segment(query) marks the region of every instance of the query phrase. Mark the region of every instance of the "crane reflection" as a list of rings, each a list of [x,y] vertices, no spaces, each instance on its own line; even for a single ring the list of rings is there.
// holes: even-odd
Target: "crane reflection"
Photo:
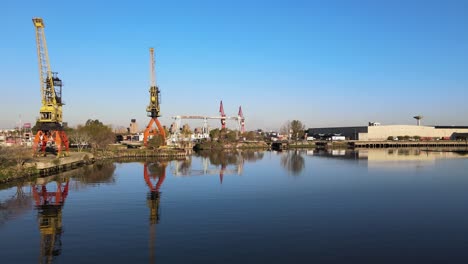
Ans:
[[[41,237],[40,259],[39,260],[40,263],[52,263],[53,259],[61,254],[62,246],[61,236],[63,232],[62,221],[62,210],[66,199],[68,195],[69,184],[69,180],[67,179],[63,181],[59,180],[48,182],[46,179],[42,178],[40,183],[36,182],[31,185],[31,190],[35,203],[35,207],[38,211],[38,220]]]
[[[144,179],[149,190],[147,194],[147,205],[150,210],[150,214],[149,218],[150,222],[150,236],[149,241],[150,259],[150,263],[155,263],[155,256],[154,254],[155,250],[156,228],[156,224],[158,224],[160,219],[160,207],[161,193],[160,189],[166,177],[166,173],[167,161],[156,161],[154,162],[145,162],[143,170],[144,170]]]

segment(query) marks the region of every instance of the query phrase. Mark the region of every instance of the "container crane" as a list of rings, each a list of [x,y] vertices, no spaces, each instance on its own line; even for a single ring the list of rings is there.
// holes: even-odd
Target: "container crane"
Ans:
[[[40,146],[41,148],[42,155],[45,155],[46,147],[48,142],[54,143],[57,150],[58,158],[61,154],[63,146],[68,154],[69,144],[67,136],[62,126],[62,107],[64,103],[62,100],[62,80],[57,76],[57,72],[52,72],[50,65],[45,35],[44,31],[45,25],[42,18],[33,18],[32,20],[35,27],[36,37],[36,43],[38,59],[42,104],[38,121],[39,127],[34,139],[33,150],[35,156],[37,153],[37,147]]]
[[[151,118],[144,132],[144,145],[147,146],[148,142],[150,136],[154,136],[159,135],[162,137],[164,146],[166,143],[166,136],[165,131],[158,119],[160,116],[160,92],[159,88],[156,84],[155,64],[154,55],[154,48],[150,48],[150,87],[149,91],[150,95],[150,102],[146,110],[147,112],[147,116]],[[157,130],[152,130],[153,123],[157,125]]]

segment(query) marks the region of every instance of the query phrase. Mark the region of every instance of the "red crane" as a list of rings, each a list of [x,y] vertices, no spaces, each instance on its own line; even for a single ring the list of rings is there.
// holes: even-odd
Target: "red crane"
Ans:
[[[226,115],[224,111],[223,104],[222,100],[220,103],[220,110],[219,110],[221,117],[221,128],[224,129],[226,128]]]
[[[239,108],[238,117],[240,121],[240,125],[241,133],[244,133],[245,131],[245,118],[244,118],[241,106]]]

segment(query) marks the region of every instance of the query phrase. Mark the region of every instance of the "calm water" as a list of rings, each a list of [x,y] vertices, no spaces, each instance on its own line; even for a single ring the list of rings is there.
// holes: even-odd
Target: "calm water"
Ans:
[[[172,161],[149,161],[102,164],[27,183],[0,187],[0,263],[30,263],[51,261],[57,263],[325,263],[360,263],[364,261],[378,263],[466,263],[468,259],[468,157],[455,153],[408,150],[381,150],[354,152],[337,150],[330,151],[214,153],[192,156],[186,160]]]

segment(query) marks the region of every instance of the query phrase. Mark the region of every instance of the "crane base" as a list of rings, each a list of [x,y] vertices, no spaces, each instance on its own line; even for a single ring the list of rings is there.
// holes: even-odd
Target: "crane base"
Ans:
[[[60,126],[61,130],[38,130],[34,139],[33,148],[33,156],[46,156],[47,152],[49,152],[57,155],[57,157],[64,156],[68,156],[69,148],[69,143],[68,138],[65,132]],[[66,152],[62,152],[64,147]],[[40,147],[39,153],[38,151],[38,147]],[[52,147],[55,146],[55,148]]]
[[[149,136],[161,135],[163,139],[163,145],[167,144],[166,143],[166,136],[165,131],[163,127],[157,118],[151,118],[151,119],[144,132],[144,145],[147,146],[148,144]],[[155,124],[157,128],[157,130],[152,130],[153,123],[154,124]]]

